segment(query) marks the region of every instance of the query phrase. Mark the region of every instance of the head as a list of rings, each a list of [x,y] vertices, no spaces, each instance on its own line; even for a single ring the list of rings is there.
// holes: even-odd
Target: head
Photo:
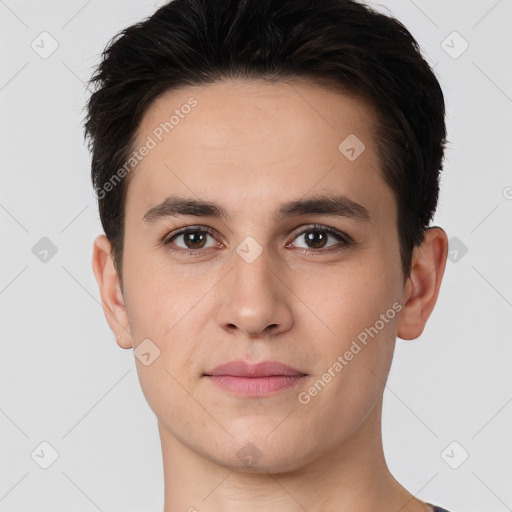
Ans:
[[[429,228],[437,203],[445,140],[444,103],[440,86],[413,37],[400,22],[351,0],[173,0],[144,21],[128,28],[110,42],[92,79],[95,89],[89,100],[85,127],[92,155],[92,177],[105,236],[97,239],[93,262],[108,322],[123,348],[135,347],[147,338],[160,354],[149,367],[137,361],[142,388],[161,425],[182,443],[225,465],[242,464],[235,453],[248,440],[260,447],[268,467],[290,468],[347,439],[380,400],[397,336],[410,340],[420,335],[436,300],[446,260],[446,235],[438,228]],[[234,359],[283,361],[307,374],[299,385],[262,399],[239,398],[213,387],[204,375],[217,364]],[[308,391],[327,371],[332,376],[321,391]],[[295,413],[271,436],[266,436],[284,416],[282,408]],[[216,418],[204,411],[211,405],[219,412]],[[222,417],[230,425],[229,434],[220,426]],[[181,228],[195,225],[195,231],[184,235]],[[338,425],[337,436],[325,435]],[[216,443],[205,441],[211,433]],[[337,357],[348,354],[344,364]]]

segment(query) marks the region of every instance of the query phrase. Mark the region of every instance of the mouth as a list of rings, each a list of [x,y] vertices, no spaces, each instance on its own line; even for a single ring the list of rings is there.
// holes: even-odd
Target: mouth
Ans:
[[[241,360],[225,363],[216,367],[212,370],[204,373],[203,376],[224,390],[240,395],[249,396],[259,396],[271,394],[295,386],[309,374],[292,367],[276,361],[266,361],[255,364],[247,363]]]

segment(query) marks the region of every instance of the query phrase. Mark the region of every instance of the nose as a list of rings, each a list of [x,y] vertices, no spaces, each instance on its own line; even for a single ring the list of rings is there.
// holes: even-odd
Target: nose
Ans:
[[[293,296],[285,281],[285,273],[275,268],[267,250],[263,250],[261,254],[252,262],[247,261],[236,252],[233,256],[233,267],[226,278],[221,282],[220,303],[218,310],[218,321],[220,326],[231,334],[237,334],[246,337],[263,337],[274,336],[290,329],[293,324],[293,317],[289,298]]]

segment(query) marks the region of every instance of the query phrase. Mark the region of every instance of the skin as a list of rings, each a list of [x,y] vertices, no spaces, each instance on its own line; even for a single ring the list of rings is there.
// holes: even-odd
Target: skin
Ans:
[[[230,81],[199,87],[188,87],[165,94],[151,105],[139,127],[135,147],[140,147],[156,127],[193,96],[199,104],[137,165],[128,187],[122,276],[123,294],[104,234],[94,241],[93,268],[99,286],[105,315],[120,347],[131,349],[149,337],[161,353],[148,367],[135,358],[142,390],[158,421],[163,457],[165,484],[165,512],[192,511],[210,512],[257,511],[418,512],[432,510],[397,483],[387,467],[382,447],[381,424],[382,399],[397,337],[407,340],[419,337],[434,307],[445,268],[448,244],[446,233],[439,226],[428,229],[423,245],[415,248],[411,273],[405,279],[400,264],[395,195],[382,178],[371,130],[376,112],[360,99],[305,83],[265,83],[258,81]],[[213,385],[202,373],[232,359],[281,361],[309,374],[294,387],[260,398],[240,398]],[[273,220],[273,212],[282,202],[332,192],[346,196],[367,208],[371,222],[316,214]],[[171,194],[217,202],[229,212],[229,220],[191,216],[169,217],[150,224],[143,223],[144,213]],[[308,390],[367,327],[372,326],[395,302],[403,307],[325,387],[305,405],[298,400],[299,393]],[[189,250],[202,246],[182,235],[165,247],[161,240],[186,225],[213,228],[214,236],[207,234],[201,256],[172,253],[171,247]],[[343,248],[330,234],[325,247],[313,245],[300,233],[314,223],[348,234],[356,243]],[[337,147],[349,134],[356,134],[367,148],[352,162]],[[250,264],[235,249],[249,236],[255,239],[263,252]],[[250,442],[261,454],[255,465],[248,465],[236,453]],[[339,250],[321,253],[338,244]]]

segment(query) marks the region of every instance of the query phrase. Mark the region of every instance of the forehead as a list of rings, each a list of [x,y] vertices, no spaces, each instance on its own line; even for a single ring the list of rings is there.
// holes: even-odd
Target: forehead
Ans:
[[[164,200],[167,195],[180,195],[224,202],[237,212],[248,211],[258,203],[263,210],[264,202],[275,203],[322,191],[337,192],[369,203],[390,192],[382,178],[372,131],[377,120],[373,108],[359,98],[307,83],[269,83],[261,81],[230,81],[201,86],[186,87],[163,94],[150,106],[140,124],[133,150],[149,147],[131,175],[126,207],[135,208],[140,218],[149,208]],[[394,205],[380,205],[385,209]]]
[[[288,147],[294,151],[317,132],[318,138],[330,135],[325,141],[325,148],[332,142],[336,142],[350,130],[363,139],[366,145],[372,144],[371,131],[376,123],[376,116],[372,107],[360,98],[308,83],[249,81],[232,80],[201,86],[186,87],[170,91],[157,98],[147,110],[137,131],[136,147],[145,143],[147,136],[151,136],[159,146],[171,145],[173,152],[177,157],[181,155],[181,149],[188,151],[193,148],[204,150],[228,152],[256,149],[258,145],[271,143],[271,149],[276,148],[281,153]],[[242,148],[236,144],[249,141],[251,145]],[[277,139],[271,138],[276,134],[281,136]]]

